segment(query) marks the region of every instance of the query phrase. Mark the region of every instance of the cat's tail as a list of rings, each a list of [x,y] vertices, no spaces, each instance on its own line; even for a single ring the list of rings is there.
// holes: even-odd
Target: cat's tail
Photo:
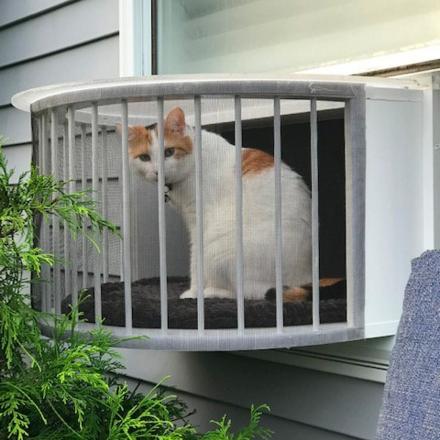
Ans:
[[[342,298],[346,296],[346,279],[342,278],[322,278],[319,283],[320,289],[320,299],[338,298]],[[306,301],[311,300],[313,291],[312,284],[310,283],[297,287],[285,287],[283,293],[283,301],[287,302]],[[271,288],[266,293],[265,297],[269,300],[275,300],[276,294],[275,288]]]

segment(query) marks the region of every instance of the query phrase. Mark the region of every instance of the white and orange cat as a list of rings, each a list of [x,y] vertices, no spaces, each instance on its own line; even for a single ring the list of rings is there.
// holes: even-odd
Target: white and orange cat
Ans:
[[[235,148],[219,135],[202,130],[204,236],[204,298],[216,297],[235,298],[236,272],[235,227],[235,177],[234,172]],[[275,284],[275,245],[274,161],[272,156],[257,149],[243,148],[242,154],[243,198],[244,294],[246,299],[262,299]],[[191,286],[180,298],[196,298],[196,252],[195,161],[193,152],[194,138],[194,129],[185,123],[185,113],[179,108],[175,108],[168,113],[164,125],[165,160],[164,164],[166,185],[171,189],[167,194],[171,203],[182,215],[191,238]],[[311,202],[309,190],[299,175],[283,163],[282,171],[283,285],[290,287],[290,299],[305,299],[295,288],[311,282]],[[148,127],[138,126],[129,126],[129,153],[132,164],[147,181],[157,182],[159,154],[159,146],[157,128],[154,124]]]

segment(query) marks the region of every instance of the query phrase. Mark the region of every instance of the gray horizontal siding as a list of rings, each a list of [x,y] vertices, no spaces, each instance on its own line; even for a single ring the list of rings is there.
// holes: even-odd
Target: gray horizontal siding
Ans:
[[[44,13],[50,10],[78,0],[2,0],[1,3],[0,28],[6,26],[11,26],[16,22],[28,19],[38,14]]]
[[[29,114],[16,109],[11,106],[4,108],[0,108],[0,136],[5,139],[5,145],[21,143],[29,143],[31,140],[31,131]]]
[[[232,354],[208,353],[154,352],[135,350],[121,350],[126,360],[128,375],[152,382],[160,380],[165,374],[170,374],[172,378],[170,382],[177,390],[215,401],[224,403],[225,407],[236,406],[247,408],[253,403],[268,403],[271,407],[273,416],[283,419],[350,437],[373,440],[382,396],[383,387],[381,384],[264,361],[246,358]]]
[[[0,71],[0,112],[0,134],[6,138],[5,145],[18,143],[31,142],[31,137],[29,115],[8,105],[13,94],[28,88],[61,82],[117,76],[119,67],[118,50],[118,37],[113,37],[49,57],[6,69]]]
[[[6,145],[29,143],[31,139],[29,115],[13,108],[10,104],[11,98],[15,93],[34,87],[63,82],[101,78],[117,76],[119,68],[118,7],[118,0],[89,0],[61,2],[39,0],[35,2],[17,2],[7,1],[2,7],[3,23],[13,21],[17,23],[0,30],[0,85],[0,135],[4,137]]]
[[[232,431],[235,432],[249,422],[249,408],[245,408],[235,405],[226,404],[222,402],[211,400],[192,394],[178,391],[177,394],[188,406],[189,411],[195,410],[195,413],[188,419],[198,428],[200,432],[204,432],[214,429],[214,425],[209,421],[214,420],[218,420],[226,414],[232,421]],[[263,415],[262,425],[274,432],[272,440],[353,440],[356,438],[335,433],[299,423],[271,414]],[[152,384],[143,383],[139,388],[140,391],[147,392],[152,388]],[[137,385],[137,381],[127,378],[125,379],[131,389]],[[173,395],[175,390],[170,390]]]
[[[0,67],[2,67],[37,57],[90,41],[104,36],[118,32],[118,0],[85,0],[67,5],[50,13],[39,16],[34,19],[20,23],[15,26],[0,31]]]
[[[3,150],[5,154],[6,158],[8,162],[8,168],[15,169],[15,173],[12,180],[15,184],[20,174],[29,170],[29,164],[31,160],[32,149],[30,144],[25,144],[23,145],[15,146],[10,148],[6,148]]]
[[[45,58],[33,61],[0,71],[0,106],[9,103],[12,96],[16,93],[31,88],[56,83],[117,76],[119,67],[119,40],[117,36],[108,38]]]

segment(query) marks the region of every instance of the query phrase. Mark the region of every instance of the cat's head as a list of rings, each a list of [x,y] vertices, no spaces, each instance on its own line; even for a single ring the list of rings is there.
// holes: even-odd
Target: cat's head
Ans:
[[[177,107],[169,112],[164,121],[164,159],[165,180],[166,184],[174,184],[183,180],[190,174],[194,164],[194,160],[192,156],[193,144],[191,134],[185,122],[185,114],[181,108]],[[159,156],[159,147],[158,130],[157,123],[146,127],[142,126],[129,126],[128,131],[129,153],[132,164],[135,168],[146,180],[154,182],[158,180]],[[120,126],[117,126],[118,132],[122,131]]]

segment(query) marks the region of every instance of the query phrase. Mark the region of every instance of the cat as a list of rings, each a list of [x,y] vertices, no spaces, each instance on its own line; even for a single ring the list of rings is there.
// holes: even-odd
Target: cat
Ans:
[[[218,135],[202,129],[202,144],[204,235],[204,298],[235,298],[236,264],[235,241],[236,237],[235,202],[235,147]],[[275,255],[276,251],[274,190],[275,186],[274,160],[272,156],[258,149],[242,148],[242,180],[243,192],[244,298],[249,299],[263,299],[268,291],[275,285]],[[190,288],[181,295],[181,299],[197,297],[196,274],[196,210],[195,189],[194,128],[186,124],[184,111],[177,106],[167,114],[164,123],[164,168],[165,183],[168,189],[167,196],[170,202],[182,215],[190,236],[191,252],[190,274],[191,278]],[[288,286],[283,296],[292,300],[304,300],[308,294],[294,287],[310,283],[312,275],[311,251],[311,202],[310,191],[300,176],[282,162],[281,169],[282,191],[283,285]],[[158,182],[159,147],[157,125],[145,126],[129,126],[128,136],[130,163],[148,182]]]

